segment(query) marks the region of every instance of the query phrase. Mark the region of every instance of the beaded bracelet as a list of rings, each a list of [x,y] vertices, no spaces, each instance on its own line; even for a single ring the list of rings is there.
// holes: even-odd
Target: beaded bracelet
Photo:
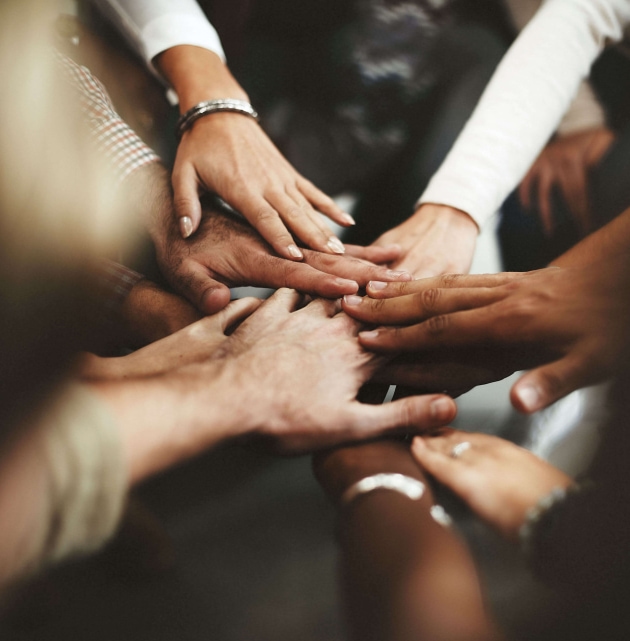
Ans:
[[[250,117],[258,121],[258,114],[250,103],[237,99],[226,98],[224,99],[218,99],[201,102],[194,106],[182,115],[178,120],[176,126],[176,134],[179,141],[184,133],[192,126],[195,121],[204,116],[212,113],[221,112],[233,112],[242,114]]]

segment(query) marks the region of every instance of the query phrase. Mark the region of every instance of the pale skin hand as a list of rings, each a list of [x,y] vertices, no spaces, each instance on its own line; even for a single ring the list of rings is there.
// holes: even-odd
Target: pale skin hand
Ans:
[[[216,113],[199,118],[183,136],[178,148],[172,176],[175,210],[181,234],[186,239],[199,228],[202,213],[199,192],[212,190],[237,210],[254,226],[279,256],[292,260],[302,260],[303,253],[296,243],[296,238],[309,248],[328,253],[344,254],[344,246],[332,233],[322,218],[321,213],[343,226],[352,226],[355,220],[339,208],[331,199],[293,169],[257,123],[245,115],[233,113]],[[156,58],[156,65],[173,86],[179,97],[181,114],[202,101],[220,98],[235,98],[248,101],[246,94],[217,55],[200,47],[181,45],[167,50]]]
[[[254,426],[250,433],[269,439],[281,452],[301,452],[333,446],[341,443],[369,439],[388,433],[416,431],[428,428],[432,424],[442,425],[451,420],[456,411],[454,401],[443,395],[415,396],[384,405],[364,405],[355,400],[359,389],[370,377],[381,359],[364,351],[356,340],[359,324],[340,311],[339,302],[320,299],[295,312],[301,297],[293,290],[281,289],[241,325],[219,350],[234,377],[233,387],[244,393]]]
[[[447,273],[467,273],[471,265],[479,229],[475,222],[465,212],[447,206],[427,203],[420,206],[409,219],[382,235],[373,244],[377,246],[385,246],[398,243],[402,249],[401,256],[391,264],[393,269],[409,271],[415,278],[424,278]]]
[[[554,227],[551,196],[554,186],[560,191],[583,236],[594,229],[589,203],[589,171],[596,166],[614,141],[615,135],[606,126],[557,137],[548,144],[534,163],[519,187],[519,196],[526,209],[532,209],[534,205],[532,201],[532,192],[534,188],[536,193],[534,197],[545,233],[550,236]]]
[[[298,311],[293,311],[302,297],[292,290],[280,290],[229,337],[223,335],[227,325],[248,313],[254,305],[243,299],[214,319],[206,319],[190,327],[195,329],[152,344],[154,364],[160,362],[159,350],[164,349],[162,364],[197,358],[185,343],[191,338],[207,360],[184,366],[168,373],[127,380],[93,382],[90,387],[108,407],[120,431],[130,485],[193,456],[225,440],[241,436],[262,436],[283,452],[296,453],[375,437],[389,432],[430,430],[453,419],[456,409],[452,399],[439,395],[409,398],[381,406],[363,405],[356,401],[357,390],[368,379],[379,358],[362,351],[356,339],[359,324],[340,312],[335,302],[319,300]],[[0,466],[0,522],[13,524],[0,530],[0,584],[20,573],[30,560],[36,543],[32,535],[44,529],[48,515],[45,499],[49,473],[41,453],[45,437],[42,427],[34,426],[8,445]]]
[[[348,245],[348,256],[336,256],[304,249],[304,261],[298,263],[273,255],[272,250],[251,226],[230,215],[207,210],[204,214],[200,229],[194,236],[185,240],[180,237],[172,220],[164,220],[165,230],[155,235],[157,255],[160,268],[175,290],[185,296],[202,312],[211,314],[226,306],[230,296],[228,287],[242,285],[269,287],[293,287],[305,293],[331,298],[336,298],[356,291],[371,279],[378,278],[388,281],[410,279],[410,274],[374,264],[368,261],[384,262],[392,260],[401,250],[395,246],[380,248],[362,248]]]
[[[495,528],[506,538],[515,541],[528,511],[556,487],[566,488],[574,482],[570,477],[526,450],[500,438],[484,434],[463,432],[445,428],[436,436],[415,437],[410,451],[420,466],[465,501],[476,514]],[[465,441],[471,443],[471,448],[465,451],[457,458],[450,456],[454,446]]]
[[[92,354],[86,354],[82,357],[78,373],[84,380],[118,380],[152,376],[163,374],[181,367],[207,360],[224,341],[228,331],[258,308],[263,301],[255,298],[243,298],[232,302],[225,308],[216,314],[201,319],[190,324],[186,323],[182,328],[163,339],[148,345],[126,356],[106,358],[102,358]]]
[[[368,285],[367,293],[380,299],[350,297],[343,303],[346,312],[361,321],[375,324],[406,325],[402,327],[384,327],[360,334],[361,343],[368,349],[387,354],[403,352],[429,353],[450,350],[453,358],[460,350],[464,366],[474,367],[473,357],[479,366],[493,356],[509,370],[536,367],[516,381],[511,391],[511,401],[516,408],[527,413],[539,410],[578,388],[600,382],[615,374],[624,361],[627,345],[627,326],[630,319],[628,260],[624,254],[590,264],[583,268],[552,267],[524,274],[501,274],[474,276],[447,276],[377,289]]]
[[[452,399],[442,395],[411,397],[385,405],[363,405],[355,400],[360,386],[369,379],[380,358],[362,350],[355,338],[360,325],[338,310],[338,302],[318,300],[297,311],[293,311],[303,298],[293,290],[280,289],[228,337],[222,337],[204,352],[213,354],[207,361],[182,367],[165,375],[132,380],[94,383],[92,388],[106,400],[121,427],[131,479],[136,481],[192,456],[228,438],[256,436],[270,442],[277,450],[287,453],[297,453],[375,437],[389,432],[418,431],[443,425],[454,418],[456,408]],[[164,347],[170,360],[171,345]],[[161,340],[154,348],[167,345]]]

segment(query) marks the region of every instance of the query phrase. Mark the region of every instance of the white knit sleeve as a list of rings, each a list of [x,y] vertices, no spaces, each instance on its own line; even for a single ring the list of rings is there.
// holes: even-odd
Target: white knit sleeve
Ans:
[[[622,38],[624,25],[630,22],[630,2],[626,0],[548,0],[520,34],[498,67],[473,114],[440,168],[433,177],[418,203],[445,204],[466,211],[480,226],[499,208],[503,201],[519,183],[556,128],[575,95],[581,81],[588,75],[591,65],[605,46]]]

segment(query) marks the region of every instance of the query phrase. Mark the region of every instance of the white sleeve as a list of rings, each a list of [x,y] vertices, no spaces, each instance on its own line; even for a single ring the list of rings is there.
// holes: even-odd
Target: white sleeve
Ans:
[[[630,21],[630,0],[548,0],[520,34],[498,67],[473,114],[440,168],[432,179],[418,202],[444,204],[466,211],[480,227],[501,205],[504,200],[519,183],[556,128],[571,102],[581,81],[588,75],[592,63],[607,44],[622,39],[624,26]]]
[[[91,0],[119,29],[134,48],[152,69],[152,60],[156,55],[169,48],[179,45],[194,45],[213,51],[225,61],[225,55],[218,35],[195,0]]]

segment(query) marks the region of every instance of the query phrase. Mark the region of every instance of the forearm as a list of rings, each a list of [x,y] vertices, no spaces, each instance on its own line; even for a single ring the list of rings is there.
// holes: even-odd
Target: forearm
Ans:
[[[583,240],[552,262],[552,265],[563,267],[581,267],[622,254],[627,254],[630,247],[630,208],[609,223]]]
[[[472,116],[447,157],[422,196],[420,201],[447,204],[469,213],[480,225],[499,208],[503,201],[522,179],[556,128],[574,96],[581,80],[587,76],[591,65],[607,42],[621,38],[623,25],[630,19],[630,7],[622,0],[574,0],[549,0],[539,11],[519,36],[498,67]]]
[[[156,57],[155,62],[156,66],[173,87],[179,98],[180,111],[183,113],[201,101],[223,98],[234,98],[249,101],[247,94],[234,78],[225,64],[217,54],[201,47],[183,45],[170,48]]]
[[[498,638],[484,611],[477,574],[467,549],[453,532],[434,521],[429,511],[433,501],[426,479],[411,458],[407,446],[396,442],[381,442],[337,451],[320,458],[316,464],[317,477],[336,502],[343,490],[362,478],[381,472],[401,473],[423,481],[427,488],[422,498],[416,502],[393,491],[373,491],[357,498],[340,512],[339,534],[342,551],[343,584],[352,637],[364,641],[373,640],[486,640]]]
[[[196,374],[189,376],[184,370],[176,374],[121,382],[96,382],[89,386],[107,406],[115,419],[122,439],[125,463],[130,485],[138,482],[173,465],[186,460],[230,437],[240,435],[238,414],[224,399],[233,397],[217,380],[220,368],[210,365],[199,365],[199,369],[205,369],[203,377]],[[209,395],[213,398],[212,404],[202,400]]]

